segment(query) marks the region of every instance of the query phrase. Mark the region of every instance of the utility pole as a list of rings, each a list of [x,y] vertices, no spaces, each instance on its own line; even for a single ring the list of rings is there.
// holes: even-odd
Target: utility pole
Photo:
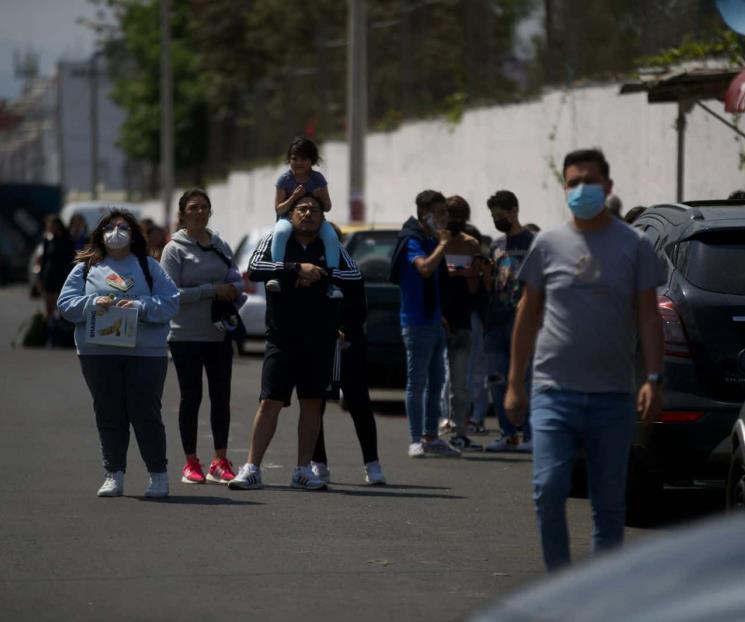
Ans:
[[[98,173],[99,157],[98,118],[98,60],[99,52],[93,52],[89,64],[90,125],[90,149],[91,171],[91,200],[98,200]]]
[[[354,222],[362,222],[365,218],[364,192],[365,188],[365,144],[367,121],[367,76],[366,49],[367,45],[366,0],[348,0],[348,46],[347,63],[348,67],[347,86],[347,140],[349,152],[349,221]]]
[[[171,40],[170,16],[171,0],[160,0],[161,16],[160,14],[161,28],[161,157],[161,185],[164,213],[164,225],[169,229],[171,224],[171,204],[174,182],[174,150],[173,127],[173,96],[171,54],[170,46]]]

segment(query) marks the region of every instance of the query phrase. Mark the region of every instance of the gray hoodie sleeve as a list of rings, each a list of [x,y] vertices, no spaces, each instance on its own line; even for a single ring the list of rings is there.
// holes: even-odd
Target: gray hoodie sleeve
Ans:
[[[171,279],[179,290],[181,306],[196,302],[201,300],[213,298],[215,294],[214,284],[210,283],[205,283],[195,287],[183,287],[181,281],[181,273],[183,257],[179,253],[176,245],[172,243],[168,243],[164,249],[161,258],[161,266],[166,273]]]

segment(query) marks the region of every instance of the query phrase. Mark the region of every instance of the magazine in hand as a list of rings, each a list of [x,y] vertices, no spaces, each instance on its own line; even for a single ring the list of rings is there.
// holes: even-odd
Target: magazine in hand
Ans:
[[[86,342],[92,344],[134,348],[136,344],[138,316],[138,308],[125,308],[112,306],[107,310],[96,306],[88,312],[86,319]]]

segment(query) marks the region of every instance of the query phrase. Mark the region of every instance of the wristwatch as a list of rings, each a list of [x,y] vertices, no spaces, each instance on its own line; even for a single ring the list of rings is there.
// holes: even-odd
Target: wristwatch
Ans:
[[[651,383],[656,384],[662,384],[663,380],[663,375],[660,373],[650,373],[649,375],[648,373],[646,380]]]

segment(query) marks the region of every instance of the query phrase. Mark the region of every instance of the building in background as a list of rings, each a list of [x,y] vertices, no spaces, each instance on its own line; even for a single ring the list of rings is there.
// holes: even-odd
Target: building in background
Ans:
[[[86,61],[63,61],[58,63],[56,76],[49,78],[28,77],[21,97],[0,108],[0,182],[59,184],[68,200],[79,200],[92,198],[118,200],[130,195],[137,184],[136,168],[129,165],[125,154],[116,144],[119,129],[124,120],[124,112],[110,99],[111,83],[107,73],[105,57],[95,55]]]

